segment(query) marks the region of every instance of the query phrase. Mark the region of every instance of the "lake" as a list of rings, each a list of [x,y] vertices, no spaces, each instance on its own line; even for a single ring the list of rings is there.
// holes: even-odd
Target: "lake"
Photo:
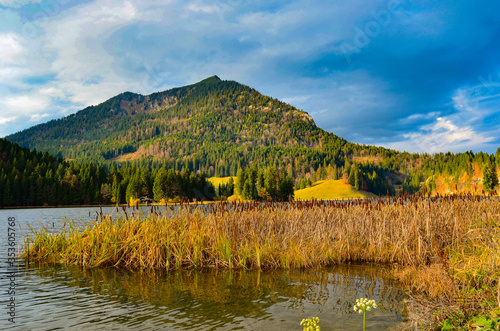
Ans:
[[[367,330],[386,330],[398,327],[405,319],[405,294],[387,279],[387,269],[379,266],[365,265],[343,265],[321,270],[290,270],[286,271],[230,270],[135,271],[117,269],[84,269],[80,267],[27,263],[23,260],[15,260],[10,266],[8,258],[8,247],[21,248],[24,236],[29,233],[28,224],[34,227],[45,226],[55,232],[61,228],[63,217],[79,222],[93,221],[100,211],[100,207],[80,207],[76,208],[44,208],[0,210],[0,265],[1,269],[0,290],[0,330],[55,330],[59,329],[82,330],[303,330],[299,323],[304,318],[319,316],[321,330],[353,330],[362,328],[362,315],[355,313],[352,308],[357,298],[366,297],[376,300],[379,308],[367,313]],[[15,323],[9,322],[9,301],[15,299]],[[14,294],[9,296],[11,270],[15,270]],[[103,207],[101,212],[116,215],[116,207]],[[15,226],[9,230],[9,218],[15,218]],[[151,209],[145,206],[140,212],[147,215]],[[16,241],[16,246],[9,246],[9,232],[11,237],[10,242]]]

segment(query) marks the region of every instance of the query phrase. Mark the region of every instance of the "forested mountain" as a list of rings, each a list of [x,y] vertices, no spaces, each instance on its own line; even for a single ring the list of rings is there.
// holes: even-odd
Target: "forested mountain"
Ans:
[[[354,186],[378,194],[395,193],[399,188],[411,193],[424,187],[427,191],[450,191],[461,186],[482,190],[482,184],[474,182],[481,175],[486,164],[495,163],[495,156],[482,153],[445,154],[429,155],[403,153],[379,147],[354,144],[319,128],[308,114],[276,99],[263,95],[254,89],[233,81],[223,81],[214,76],[195,84],[145,96],[128,92],[119,95],[99,105],[88,107],[70,116],[33,127],[5,138],[23,146],[47,152],[67,160],[75,160],[82,164],[91,163],[109,170],[112,165],[118,168],[133,165],[151,170],[159,168],[189,171],[210,176],[236,176],[239,169],[264,169],[272,165],[278,172],[277,176],[292,177],[297,188],[317,179],[342,177]]]
[[[128,92],[119,95],[97,106],[88,107],[73,115],[33,127],[5,138],[22,146],[44,151],[62,158],[104,165],[114,162],[130,161],[156,169],[161,165],[179,170],[186,169],[204,172],[210,175],[236,175],[237,170],[252,164],[257,166],[272,165],[280,169],[292,164],[297,176],[304,175],[324,164],[337,164],[342,167],[346,148],[352,148],[345,140],[318,128],[308,114],[280,101],[263,95],[251,88],[233,81],[221,81],[216,75],[196,84],[146,96]]]
[[[148,169],[131,166],[116,169],[112,166],[109,171],[92,163],[80,164],[74,161],[68,162],[45,153],[30,150],[0,138],[0,207],[7,206],[77,205],[88,204],[130,203],[145,197],[150,198],[178,201],[186,199],[211,199],[215,197],[214,187],[205,180],[205,174],[196,175],[188,171],[177,172],[172,169],[161,168],[152,172]]]

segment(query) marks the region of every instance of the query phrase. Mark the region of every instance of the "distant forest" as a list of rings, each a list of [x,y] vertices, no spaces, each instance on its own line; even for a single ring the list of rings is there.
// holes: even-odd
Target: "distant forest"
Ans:
[[[138,202],[140,198],[153,199],[157,201],[212,200],[233,194],[237,190],[243,199],[264,200],[286,200],[293,198],[294,190],[310,185],[310,180],[303,178],[294,178],[291,168],[276,168],[272,165],[262,169],[254,166],[238,170],[236,184],[231,178],[230,185],[215,188],[206,179],[206,174],[202,172],[196,174],[188,169],[179,170],[162,167],[151,170],[147,167],[130,164],[119,168],[113,163],[108,167],[98,166],[91,163],[81,164],[75,161],[68,162],[45,153],[33,151],[0,138],[0,206],[86,205]],[[427,162],[421,165],[419,171],[407,176],[401,185],[405,193],[413,193],[424,190],[430,192],[434,189],[436,173],[459,177],[483,169],[483,189],[489,192],[497,187],[496,162],[500,159],[498,150],[496,156],[483,153],[475,154],[471,152],[454,155],[450,153],[434,155],[426,158]],[[382,195],[388,192],[394,195],[394,186],[379,176],[375,167],[369,163],[347,162],[342,168],[329,165],[319,166],[313,173],[314,180],[342,178],[356,188],[378,193]],[[412,153],[408,159],[400,154],[393,162],[416,162],[421,156]]]
[[[84,205],[108,204],[113,203],[130,203],[142,198],[173,200],[179,202],[186,199],[212,200],[216,195],[214,188],[205,178],[205,174],[194,174],[189,171],[177,171],[161,168],[152,172],[145,168],[137,167],[133,165],[117,169],[113,166],[108,169],[90,163],[82,164],[75,162],[67,162],[60,158],[54,157],[47,153],[35,152],[0,138],[0,206]]]

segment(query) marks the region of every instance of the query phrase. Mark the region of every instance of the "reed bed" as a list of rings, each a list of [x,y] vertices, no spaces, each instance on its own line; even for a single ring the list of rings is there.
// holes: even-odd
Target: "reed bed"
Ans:
[[[195,206],[180,206],[177,211],[170,207],[153,207],[147,217],[135,213],[121,217],[100,214],[93,223],[86,224],[82,230],[68,220],[65,230],[53,235],[45,229],[36,232],[26,240],[23,257],[34,260],[94,267],[155,268],[168,269],[193,268],[251,268],[268,269],[313,268],[348,262],[394,264],[394,278],[406,286],[411,292],[456,303],[461,300],[475,310],[484,303],[495,304],[500,273],[500,201],[495,198],[460,196],[426,198],[421,195],[394,199],[383,198],[342,202],[300,201],[285,203],[222,203],[203,207]]]

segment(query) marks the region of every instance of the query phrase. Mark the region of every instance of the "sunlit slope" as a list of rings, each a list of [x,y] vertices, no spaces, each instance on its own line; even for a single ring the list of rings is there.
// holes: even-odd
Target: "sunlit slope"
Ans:
[[[345,199],[349,199],[368,198],[375,197],[375,195],[369,192],[363,191],[359,191],[355,189],[351,186],[343,182],[343,180],[335,180],[330,179],[316,182],[312,186],[301,190],[295,191],[295,199],[298,200],[322,199],[323,200]]]
[[[209,177],[211,178],[207,178],[207,181],[211,182],[214,186],[215,187],[219,185],[223,185],[228,183],[228,182],[231,177]],[[232,177],[235,184],[236,180],[236,177]]]

